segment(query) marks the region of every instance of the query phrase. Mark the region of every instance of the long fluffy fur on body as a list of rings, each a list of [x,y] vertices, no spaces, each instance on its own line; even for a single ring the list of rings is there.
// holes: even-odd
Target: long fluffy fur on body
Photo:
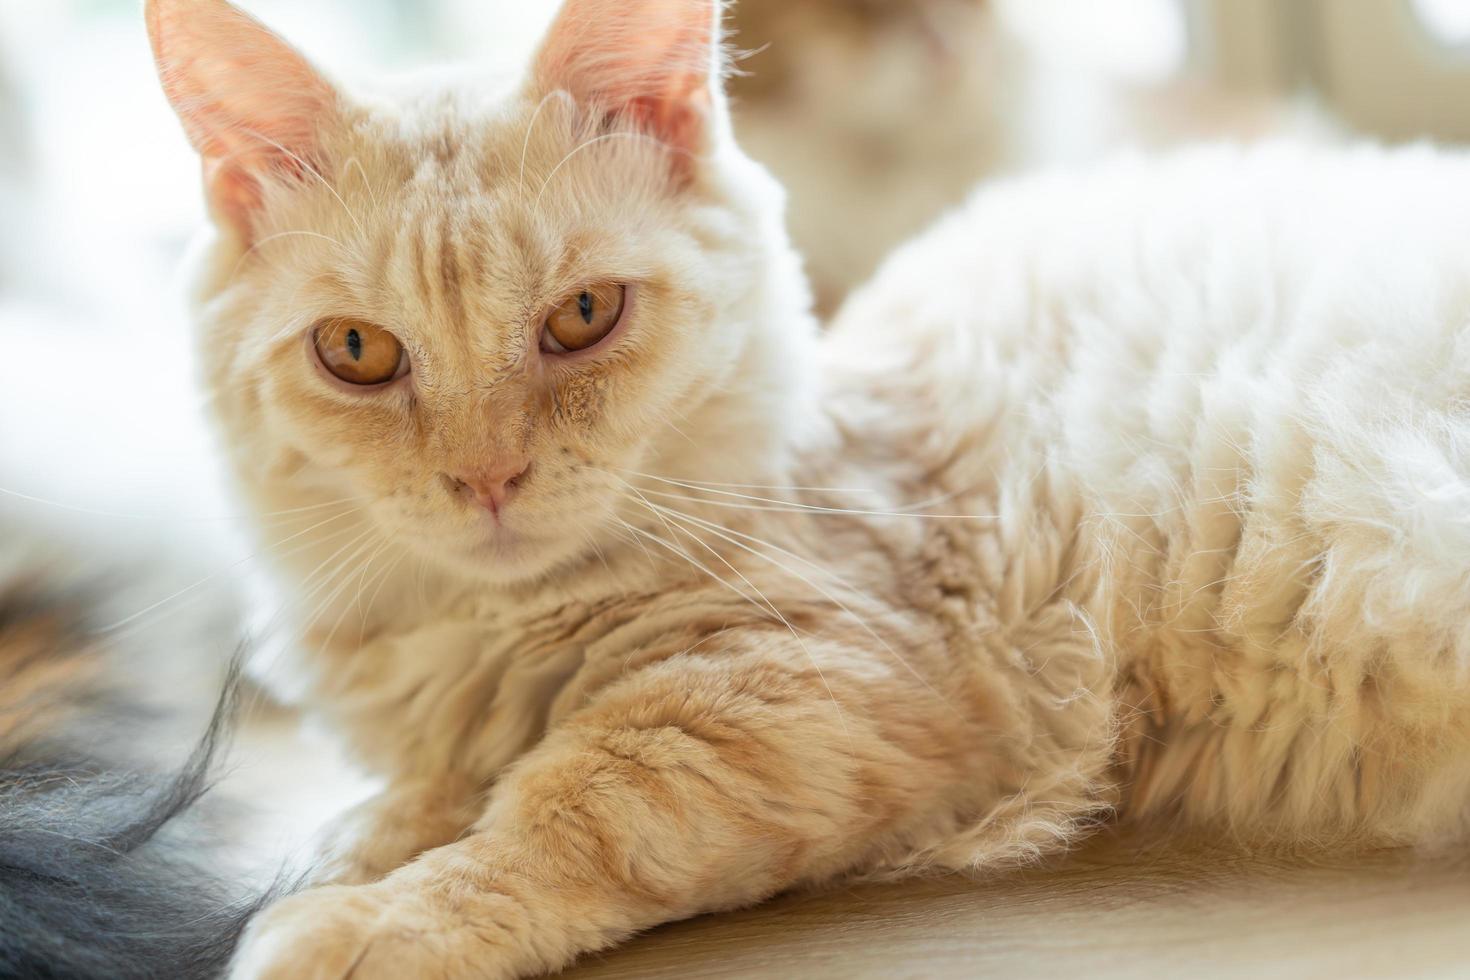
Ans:
[[[1340,151],[1278,145],[1252,149],[1202,148],[1157,161],[1130,156],[1088,175],[1055,174],[991,188],[897,254],[840,315],[830,339],[842,400],[864,412],[876,403],[937,407],[887,418],[872,465],[926,470],[970,475],[994,509],[1009,575],[991,588],[1024,595],[1020,609],[1065,586],[1109,671],[1089,688],[1110,701],[1120,737],[1111,774],[1121,812],[1129,818],[1210,825],[1242,835],[1419,843],[1463,839],[1470,810],[1470,609],[1466,602],[1466,410],[1470,284],[1461,229],[1470,214],[1470,159],[1426,147]],[[1030,551],[1069,557],[1048,569],[1025,558]],[[899,466],[894,446],[927,446]]]
[[[208,849],[191,823],[193,810],[207,789],[233,701],[234,681],[229,682],[202,739],[182,766],[172,771],[153,770],[125,758],[114,745],[137,737],[145,713],[110,684],[110,651],[88,634],[88,592],[33,574],[0,579],[0,976],[22,978],[209,978],[221,973],[244,926],[263,899],[244,895],[207,863]]]

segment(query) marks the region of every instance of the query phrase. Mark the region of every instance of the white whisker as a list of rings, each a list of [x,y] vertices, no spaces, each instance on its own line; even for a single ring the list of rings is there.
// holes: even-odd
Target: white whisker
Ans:
[[[184,517],[162,514],[152,515],[103,510],[74,505],[61,501],[37,496],[6,488],[0,486],[0,494],[19,500],[69,512],[118,520],[153,522],[166,522],[170,524],[217,523],[238,521],[243,523],[290,514],[295,514],[341,504],[359,498],[350,498],[311,506],[258,514],[228,514],[209,517]]]
[[[351,552],[335,564],[329,572],[322,576],[321,581],[301,601],[311,599],[330,587],[330,591],[315,604],[310,615],[301,618],[300,625],[303,632],[312,630],[323,613],[351,583],[353,571],[350,566],[365,552],[374,546],[371,536],[375,529],[370,526],[365,532],[342,547],[336,554],[351,548]],[[332,583],[340,577],[339,581],[333,587]]]
[[[583,150],[606,141],[616,139],[630,139],[651,142],[666,150],[674,149],[646,133],[622,131],[602,134],[584,141],[563,156],[544,180],[533,203],[533,212],[539,213],[540,202],[548,186],[563,166]]]
[[[751,506],[745,509],[784,512],[789,508],[804,512],[846,514],[858,516],[899,517],[944,520],[997,520],[999,515],[951,514],[938,514],[918,513],[921,508],[934,506],[954,496],[950,494],[922,502],[904,510],[876,510],[836,507],[809,504],[715,488],[711,485],[706,485],[627,470],[623,470],[630,475],[682,488],[687,490],[771,505],[763,507]],[[649,490],[648,492],[659,496],[720,507],[720,502],[659,491]],[[742,506],[726,502],[723,506]]]
[[[811,567],[832,579],[854,595],[863,595],[831,572],[773,543],[720,526],[706,520],[649,502],[650,507],[668,514],[676,521],[683,519],[702,527],[731,544],[791,575],[835,605],[942,702],[950,704],[913,666],[844,601],[810,579],[766,554],[735,540],[736,535],[786,555]]]
[[[990,521],[999,519],[999,515],[945,514],[930,514],[901,511],[883,511],[820,506],[790,503],[774,504],[745,503],[731,500],[716,500],[647,489],[646,493],[660,498],[695,503],[705,506],[765,513],[800,513],[831,516],[862,516],[927,520],[959,520]]]
[[[759,608],[759,604],[688,553],[677,545],[666,541],[656,534],[626,522],[620,522],[627,530],[640,537],[649,540],[682,558],[692,566],[737,595],[743,600]]]
[[[385,539],[374,549],[362,563],[357,571],[357,594],[353,602],[345,603],[321,647],[329,648],[336,633],[346,615],[355,606],[360,614],[361,622],[365,624],[366,616],[361,606],[363,592],[367,584],[367,575],[373,564],[377,559],[392,543],[390,539]]]
[[[353,223],[359,234],[366,238],[367,236],[362,224],[334,186],[311,164],[299,155],[273,139],[255,130],[242,127],[240,131],[269,145],[285,155],[303,169],[317,179],[334,198]]]
[[[320,593],[351,557],[327,571],[328,567],[344,552],[357,546],[372,534],[374,529],[371,525],[367,525],[332,554],[318,564],[308,573],[302,577],[294,593],[284,602],[262,628],[266,632],[273,630],[282,623],[288,612]],[[321,580],[309,589],[305,588],[321,575]],[[356,525],[346,530],[357,530]]]
[[[372,200],[375,211],[381,210],[381,204],[377,193],[368,177],[366,171],[358,157],[354,156],[347,161],[344,169],[355,167],[361,177],[364,187]]]
[[[379,577],[375,588],[369,600],[366,608],[362,610],[362,619],[360,623],[359,646],[362,645],[365,635],[367,617],[376,606],[377,600],[383,588],[392,577],[394,572],[410,553],[405,549],[400,549],[400,554],[392,563],[388,564],[385,570]]]
[[[714,548],[685,527],[684,534],[699,544],[717,558],[727,567],[759,597],[760,604],[755,603],[738,590],[733,590],[758,606],[764,605],[788,631],[801,648],[808,661],[816,672],[827,693],[847,737],[851,740],[851,733],[839,703],[829,682],[817,659],[811,651],[805,640],[789,620],[753,582]],[[717,580],[724,581],[716,576]]]
[[[545,95],[539,100],[526,129],[524,136],[518,171],[518,194],[524,200],[524,184],[525,166],[530,140],[540,115],[549,100],[560,95],[559,91],[553,90]]]
[[[234,561],[188,586],[120,620],[98,629],[97,633],[109,633],[117,630],[161,607],[181,597],[194,591],[230,571],[255,559],[263,553],[311,532],[344,516],[354,513],[351,509],[347,509],[290,536]]]

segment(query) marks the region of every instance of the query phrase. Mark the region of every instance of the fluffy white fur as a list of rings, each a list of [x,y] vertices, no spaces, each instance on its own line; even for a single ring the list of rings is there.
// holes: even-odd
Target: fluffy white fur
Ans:
[[[247,125],[300,140],[212,167],[218,234],[201,253],[197,315],[206,374],[243,492],[257,508],[302,641],[302,690],[390,786],[346,821],[330,849],[326,885],[285,901],[255,924],[238,977],[516,976],[545,971],[652,924],[843,876],[1002,866],[1066,846],[1103,816],[1191,821],[1252,835],[1412,842],[1461,833],[1467,805],[1465,388],[1470,320],[1470,159],[1428,151],[1213,150],[994,187],[897,254],[820,337],[780,221],[780,191],[732,142],[716,75],[690,83],[688,37],[718,45],[709,0],[643,0],[615,16],[649,31],[596,33],[613,0],[571,0],[524,86],[490,93],[467,79],[433,80],[386,97],[334,96],[311,129]],[[153,37],[173,92],[210,91],[209,114],[176,100],[206,158],[272,84],[300,85],[304,61],[220,0],[153,0]],[[398,335],[413,362],[408,381],[368,394],[327,383],[309,351],[311,324],[337,314],[372,320]],[[535,344],[544,311],[584,283],[611,279],[636,287],[628,331],[581,359],[550,360]],[[523,452],[533,467],[497,524],[447,488],[446,473]],[[249,58],[219,56],[242,35]]]
[[[1074,554],[1069,566],[1036,582],[1035,603],[1064,582],[1095,582],[1079,609],[1109,663],[1120,742],[1122,812],[1135,816],[1171,810],[1250,833],[1366,831],[1404,841],[1461,832],[1468,802],[1466,557],[1470,552],[1466,473],[1470,268],[1459,231],[1470,212],[1465,156],[1424,149],[1315,151],[1284,147],[1198,150],[1161,161],[1125,160],[1089,177],[1054,176],[994,187],[900,252],[846,308],[827,345],[900,404],[930,404],[913,436],[980,449],[977,478],[1001,506],[1001,520],[1054,526],[1050,536],[1016,535],[1027,547]]]

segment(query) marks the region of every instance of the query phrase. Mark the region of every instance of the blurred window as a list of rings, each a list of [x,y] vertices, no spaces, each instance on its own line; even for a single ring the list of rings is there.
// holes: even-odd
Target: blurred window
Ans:
[[[1470,0],[1196,0],[1196,38],[1214,77],[1234,89],[1285,96],[1309,92],[1356,132],[1393,141],[1424,139],[1470,141],[1470,57]]]
[[[1450,48],[1470,48],[1470,0],[1411,0],[1412,8],[1422,24],[1433,39]]]
[[[1188,50],[1185,16],[1178,0],[1095,0],[1081,5],[1074,0],[1001,0],[999,5],[1006,24],[1033,53],[1049,61],[1127,81],[1156,82],[1176,75],[1184,66]]]

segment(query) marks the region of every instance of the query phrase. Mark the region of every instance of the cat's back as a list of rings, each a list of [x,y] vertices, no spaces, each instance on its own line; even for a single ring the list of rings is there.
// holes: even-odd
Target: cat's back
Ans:
[[[1341,340],[1419,330],[1439,317],[1431,302],[1467,290],[1470,205],[1470,156],[1426,147],[1334,149],[1271,143],[1262,147],[1206,146],[1155,158],[1129,154],[1090,170],[1051,173],[987,184],[956,210],[894,253],[872,281],[853,295],[834,321],[835,347],[928,355],[932,351],[951,362],[986,345],[1013,353],[1047,344],[1071,366],[1089,343],[1108,339],[1127,367],[1188,346],[1208,345],[1217,350],[1280,336],[1283,330]],[[1356,310],[1338,330],[1313,320]]]
[[[1158,524],[1162,514],[1213,501],[1240,510],[1334,477],[1330,455],[1382,490],[1423,478],[1440,487],[1461,476],[1460,426],[1470,388],[1470,156],[1426,148],[1331,150],[1275,145],[1252,150],[1212,146],[1157,160],[1129,157],[1090,173],[1040,176],[983,188],[971,201],[894,255],[874,280],[851,298],[826,338],[832,404],[878,402],[893,439],[865,451],[983,459],[990,472],[1040,467],[1075,481],[1094,515],[1119,520],[1136,513]]]
[[[1048,175],[994,185],[895,254],[870,284],[855,294],[833,324],[826,350],[835,389],[858,401],[871,396],[902,412],[885,414],[924,429],[949,452],[986,428],[985,449],[1012,452],[1041,440],[1049,457],[1080,477],[1105,510],[1155,510],[1180,494],[1181,469],[1210,466],[1211,454],[1295,457],[1305,448],[1290,433],[1360,442],[1391,417],[1459,409],[1470,363],[1470,157],[1425,148],[1332,150],[1275,145],[1252,150],[1211,146],[1156,160],[1130,156],[1090,173]]]
[[[1377,806],[1365,745],[1406,744],[1391,764],[1427,780],[1440,764],[1423,751],[1424,725],[1464,706],[1462,670],[1470,654],[1470,230],[1470,157],[1423,148],[1332,151],[1273,146],[1252,150],[1201,148],[1158,161],[1123,159],[1090,175],[1040,177],[992,187],[900,252],[840,314],[828,343],[838,405],[884,402],[883,444],[864,451],[912,462],[974,508],[1033,510],[1028,536],[996,536],[1036,549],[1037,531],[1077,537],[1072,567],[1057,567],[1057,581],[1096,581],[1089,615],[1117,662],[1136,753],[1130,803],[1138,811],[1183,804],[1214,817],[1313,822],[1323,798],[1356,797],[1361,811]],[[1443,799],[1380,815],[1402,826],[1448,804]]]

